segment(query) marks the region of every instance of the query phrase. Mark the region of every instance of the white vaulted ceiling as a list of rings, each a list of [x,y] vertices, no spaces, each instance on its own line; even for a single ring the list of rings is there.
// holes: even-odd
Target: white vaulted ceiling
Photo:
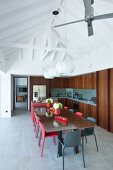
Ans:
[[[87,25],[85,22],[77,23],[63,27],[55,28],[51,32],[51,25],[55,25],[76,20],[83,19],[84,17],[84,7],[83,0],[63,0],[59,10],[59,15],[55,16],[52,15],[52,11],[58,8],[61,0],[0,0],[0,68],[2,71],[9,72],[13,74],[33,74],[42,75],[44,71],[48,69],[48,67],[55,66],[58,61],[68,60],[66,61],[72,60],[75,66],[75,71],[73,75],[85,73],[107,68],[113,67],[113,61],[112,57],[113,53],[113,19],[110,19],[93,21],[94,36],[88,37],[87,32]],[[94,0],[94,14],[97,15],[108,13],[113,13],[113,0]],[[64,52],[60,52],[57,48],[61,48],[69,55],[69,59],[65,58]],[[26,59],[32,66],[29,73],[29,67],[25,65]],[[20,69],[19,70],[20,66],[24,68],[24,70]],[[36,47],[38,49],[32,49],[32,47]],[[55,49],[52,52],[48,50]],[[57,49],[58,51],[55,51]]]

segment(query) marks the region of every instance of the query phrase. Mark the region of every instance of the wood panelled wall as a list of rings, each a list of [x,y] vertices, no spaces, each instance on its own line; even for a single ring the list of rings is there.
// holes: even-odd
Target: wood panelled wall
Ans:
[[[98,78],[97,85],[97,104],[98,120],[98,124],[102,127],[108,130],[108,123],[109,115],[108,117],[109,113],[109,70],[103,70],[98,72],[97,73],[97,80]]]
[[[109,93],[110,95],[109,108],[109,129],[113,134],[113,68],[111,69],[110,70],[110,85],[109,89],[110,89]]]

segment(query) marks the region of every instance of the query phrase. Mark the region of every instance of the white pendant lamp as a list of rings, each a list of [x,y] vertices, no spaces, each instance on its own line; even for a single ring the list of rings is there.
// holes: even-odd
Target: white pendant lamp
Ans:
[[[55,75],[57,74],[55,69],[53,68],[49,68],[49,70],[44,73],[44,77],[50,79],[52,79],[57,76]]]
[[[53,79],[54,77],[49,75],[46,73],[44,73],[44,78],[49,79]]]
[[[74,70],[74,66],[72,62],[70,61],[65,61],[67,60],[63,61],[62,61],[56,64],[56,70],[58,74],[68,74],[73,72]]]

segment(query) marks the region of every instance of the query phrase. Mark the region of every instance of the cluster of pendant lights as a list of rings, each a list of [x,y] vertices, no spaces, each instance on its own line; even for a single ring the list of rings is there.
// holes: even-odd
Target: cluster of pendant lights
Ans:
[[[44,77],[48,79],[53,79],[55,77],[61,77],[63,75],[67,75],[73,72],[74,70],[74,66],[72,62],[67,62],[66,60],[58,63],[57,63],[55,68],[49,68],[49,69],[45,74],[44,72]]]

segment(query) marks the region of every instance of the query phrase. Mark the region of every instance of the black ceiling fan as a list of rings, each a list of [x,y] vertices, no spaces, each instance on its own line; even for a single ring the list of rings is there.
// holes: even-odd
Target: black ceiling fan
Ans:
[[[55,27],[60,27],[75,23],[81,22],[84,21],[87,23],[88,31],[88,36],[92,36],[93,34],[93,30],[92,21],[95,20],[105,19],[109,18],[113,18],[113,13],[104,14],[96,16],[94,16],[94,10],[92,6],[94,2],[94,0],[83,0],[85,9],[85,18],[80,20],[69,22],[53,26],[53,27],[57,28]]]

